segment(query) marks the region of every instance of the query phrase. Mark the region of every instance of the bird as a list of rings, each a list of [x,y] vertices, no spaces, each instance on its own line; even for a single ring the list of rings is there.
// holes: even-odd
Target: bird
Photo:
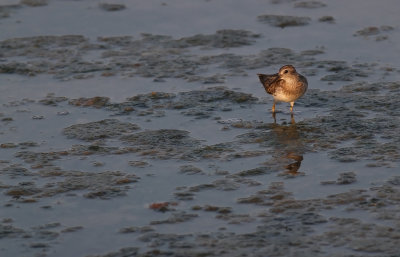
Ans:
[[[290,102],[290,111],[293,113],[294,102],[302,96],[303,96],[306,91],[308,87],[308,83],[306,78],[302,75],[297,72],[293,65],[285,65],[280,68],[278,73],[270,75],[264,74],[257,74],[261,83],[264,87],[267,93],[272,95],[274,99],[272,109],[272,113],[275,113],[275,106],[276,102]]]

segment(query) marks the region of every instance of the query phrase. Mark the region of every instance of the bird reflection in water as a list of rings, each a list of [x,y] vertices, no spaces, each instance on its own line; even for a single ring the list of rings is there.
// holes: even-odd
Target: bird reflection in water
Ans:
[[[272,127],[271,133],[275,141],[275,147],[272,161],[276,164],[280,166],[280,168],[284,167],[286,171],[280,175],[287,176],[291,176],[304,175],[304,173],[298,171],[300,168],[303,158],[304,148],[304,144],[299,132],[298,126],[295,121],[293,113],[291,115],[291,119],[290,123],[284,122],[281,125],[276,122],[276,115],[274,112],[273,115],[274,123]]]

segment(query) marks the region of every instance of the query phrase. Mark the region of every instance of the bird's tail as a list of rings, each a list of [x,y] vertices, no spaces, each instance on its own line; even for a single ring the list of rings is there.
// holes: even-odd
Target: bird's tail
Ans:
[[[263,74],[257,74],[261,83],[264,87],[266,91],[268,94],[272,94],[273,92],[273,87],[271,87],[273,83],[274,82],[279,78],[278,74],[269,75]]]
[[[268,82],[268,75],[264,74],[257,74],[261,83],[264,84],[267,80]]]
[[[260,81],[263,85],[268,87],[271,83],[278,79],[278,74],[267,75],[265,74],[257,74],[259,78]]]

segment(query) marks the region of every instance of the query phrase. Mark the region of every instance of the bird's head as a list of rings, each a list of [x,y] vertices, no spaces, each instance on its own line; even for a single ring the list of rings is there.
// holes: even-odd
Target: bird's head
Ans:
[[[294,74],[296,73],[296,69],[291,65],[285,65],[281,67],[279,71],[279,75],[282,77],[284,77],[288,75]]]

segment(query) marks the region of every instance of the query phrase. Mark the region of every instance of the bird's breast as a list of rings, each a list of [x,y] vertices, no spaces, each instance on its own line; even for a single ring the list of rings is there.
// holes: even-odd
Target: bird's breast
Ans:
[[[307,84],[302,82],[297,81],[299,80],[294,81],[290,80],[286,80],[284,84],[283,82],[280,87],[276,88],[276,89],[273,95],[276,101],[291,102],[296,100],[304,94],[307,89]]]

